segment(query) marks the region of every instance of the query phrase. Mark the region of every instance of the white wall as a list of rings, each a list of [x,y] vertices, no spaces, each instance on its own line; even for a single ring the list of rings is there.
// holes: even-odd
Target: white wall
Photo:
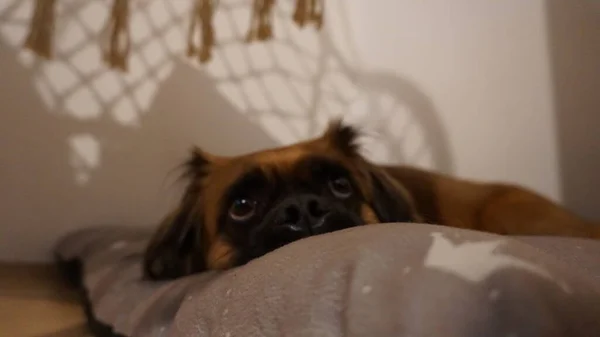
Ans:
[[[367,13],[363,29],[357,38],[365,63],[370,67],[382,68],[412,79],[422,87],[436,104],[439,116],[448,132],[453,161],[458,176],[511,181],[527,185],[556,200],[560,198],[555,121],[553,115],[552,89],[543,1],[475,1],[465,0],[451,1],[390,1],[362,2],[356,13]]]
[[[192,142],[219,154],[235,154],[315,136],[330,116],[341,116],[361,126],[371,136],[366,142],[368,156],[383,161],[404,162],[480,179],[506,180],[527,185],[554,199],[561,200],[561,181],[557,146],[551,61],[545,2],[512,0],[499,2],[455,1],[451,5],[444,1],[328,1],[328,30],[321,37],[310,28],[299,30],[290,22],[291,2],[281,0],[276,16],[276,39],[268,43],[248,45],[243,42],[249,17],[247,0],[223,0],[215,21],[218,43],[212,63],[200,67],[183,56],[189,1],[150,0],[133,2],[131,69],[126,75],[107,70],[101,62],[98,47],[108,8],[103,1],[60,0],[55,58],[51,61],[41,61],[20,49],[32,1],[0,0],[0,98],[4,113],[0,115],[0,213],[4,222],[0,228],[0,259],[46,259],[56,239],[70,230],[87,226],[111,224],[153,225],[174,201],[179,189],[173,171]]]

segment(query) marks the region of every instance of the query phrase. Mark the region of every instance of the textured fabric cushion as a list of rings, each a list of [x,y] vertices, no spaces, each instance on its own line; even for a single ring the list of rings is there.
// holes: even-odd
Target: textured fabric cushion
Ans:
[[[209,272],[168,282],[150,282],[141,280],[140,264],[142,251],[150,232],[122,227],[91,228],[66,236],[57,247],[56,254],[85,291],[89,318],[95,333],[101,335],[146,336],[321,336],[474,336],[600,336],[600,242],[581,239],[542,237],[508,237],[431,225],[413,224],[382,224],[356,228],[314,237],[293,243],[241,267],[224,272]]]

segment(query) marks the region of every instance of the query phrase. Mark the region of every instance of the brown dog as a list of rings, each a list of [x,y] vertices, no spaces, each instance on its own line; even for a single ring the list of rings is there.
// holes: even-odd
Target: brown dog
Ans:
[[[589,224],[543,197],[518,187],[498,184],[480,184],[407,167],[380,166],[370,163],[358,153],[357,130],[334,121],[322,137],[292,145],[229,158],[219,157],[195,149],[185,167],[189,182],[179,207],[166,218],[152,239],[145,254],[144,271],[147,277],[155,279],[173,278],[209,269],[224,269],[243,264],[293,241],[306,237],[361,225],[388,222],[413,222],[432,223],[510,235],[556,235],[600,238],[600,227]]]

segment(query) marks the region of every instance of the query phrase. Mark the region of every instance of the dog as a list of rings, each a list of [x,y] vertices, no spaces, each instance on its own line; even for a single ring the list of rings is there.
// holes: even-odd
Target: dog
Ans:
[[[358,142],[359,132],[352,127],[335,120],[320,137],[295,144],[234,157],[220,157],[195,148],[184,165],[187,185],[178,207],[166,217],[151,239],[145,252],[143,265],[144,275],[151,280],[171,279],[207,270],[220,270],[242,265],[282,246],[303,238],[357,226],[393,222],[428,223],[508,235],[550,235],[600,238],[600,227],[587,222],[542,196],[517,186],[473,182],[411,167],[376,165],[361,156]]]

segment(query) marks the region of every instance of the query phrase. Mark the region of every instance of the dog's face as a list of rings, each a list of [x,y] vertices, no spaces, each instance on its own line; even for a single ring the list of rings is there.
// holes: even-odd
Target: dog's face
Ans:
[[[209,269],[224,269],[243,264],[289,243],[307,237],[361,225],[385,222],[410,222],[417,218],[408,193],[380,169],[366,161],[358,152],[356,143],[357,131],[336,121],[331,124],[325,134],[319,138],[293,145],[230,158],[217,157],[195,149],[186,165],[189,182],[179,207],[168,216],[155,234],[146,251],[144,269],[146,276],[155,279],[173,278]]]

